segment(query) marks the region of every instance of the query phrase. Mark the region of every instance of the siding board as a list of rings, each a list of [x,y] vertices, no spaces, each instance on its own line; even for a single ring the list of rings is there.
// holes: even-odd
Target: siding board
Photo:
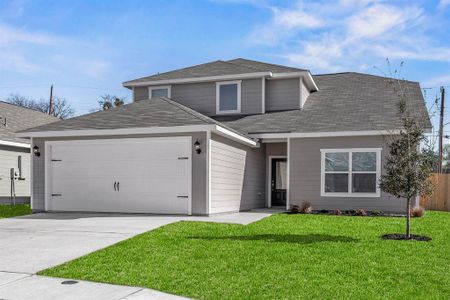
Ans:
[[[213,134],[211,142],[211,213],[218,213],[236,211],[260,207],[265,207],[265,144],[258,148],[250,148],[224,138]]]

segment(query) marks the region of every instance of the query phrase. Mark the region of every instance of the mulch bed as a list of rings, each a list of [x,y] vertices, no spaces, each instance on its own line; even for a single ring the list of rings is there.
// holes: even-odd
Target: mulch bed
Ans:
[[[344,210],[337,214],[335,210],[314,210],[308,213],[296,212],[289,211],[287,214],[308,214],[327,215],[331,215],[352,216],[360,216],[379,217],[405,217],[405,214],[393,213],[384,212],[380,211],[365,211],[366,215],[359,215],[356,210]]]
[[[385,240],[407,240],[426,241],[430,241],[433,239],[430,237],[426,236],[414,235],[410,235],[410,238],[406,238],[408,237],[404,234],[386,234],[381,237],[381,238]]]

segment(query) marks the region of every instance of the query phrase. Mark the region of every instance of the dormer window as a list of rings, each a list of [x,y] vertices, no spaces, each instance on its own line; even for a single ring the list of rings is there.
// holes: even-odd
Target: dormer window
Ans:
[[[227,81],[225,82],[216,82],[216,114],[241,113],[241,81]]]
[[[149,87],[149,98],[166,97],[170,98],[171,96],[171,86],[155,86],[153,87]]]

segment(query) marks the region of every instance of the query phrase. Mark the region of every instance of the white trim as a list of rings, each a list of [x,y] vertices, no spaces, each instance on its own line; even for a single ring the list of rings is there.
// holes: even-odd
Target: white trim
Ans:
[[[15,147],[24,148],[29,148],[31,147],[30,144],[23,143],[13,142],[8,141],[0,140],[0,145]]]
[[[213,81],[230,80],[243,79],[258,78],[264,76],[272,76],[272,72],[257,72],[253,73],[233,74],[229,75],[209,76],[189,78],[183,78],[163,80],[150,81],[134,82],[125,82],[121,85],[128,88],[140,86],[159,85],[173,84],[182,83],[187,83],[204,82]]]
[[[135,96],[135,87],[131,87],[132,93],[132,102],[135,102],[136,101]]]
[[[30,132],[26,132],[17,134],[18,137],[62,137],[85,136],[93,136],[116,135],[144,134],[174,133],[194,132],[211,130],[215,125],[189,125],[187,126],[154,127],[125,128],[113,129],[90,129],[51,131]]]
[[[190,181],[188,190],[189,194],[188,195],[189,199],[188,210],[188,215],[191,216],[192,214],[193,202],[192,198],[193,198],[192,190],[193,184],[193,176],[192,172],[193,166],[192,152],[193,146],[193,137],[189,135],[190,147],[190,148],[188,152],[189,162],[190,160],[188,173],[189,175],[189,181]],[[186,137],[180,136],[176,137],[167,137],[167,139],[175,138],[180,139],[180,138],[184,139]]]
[[[167,98],[171,98],[171,85],[167,85],[163,86],[149,86],[148,89],[148,99],[151,99],[152,97],[152,90],[163,89],[167,89]],[[134,87],[133,88],[134,90]]]
[[[291,159],[290,138],[288,138],[287,141],[287,182],[286,201],[286,210],[289,210],[290,208],[290,163]]]
[[[238,134],[232,131],[217,125],[212,130],[216,134],[224,136],[228,138],[242,143],[242,142],[251,146],[255,147],[259,147],[259,143],[255,141]]]
[[[236,80],[238,81],[228,81],[216,82],[216,115],[241,113],[241,87],[242,81],[240,80]],[[236,83],[237,87],[237,106],[236,110],[220,110],[220,87],[223,85],[231,85]]]
[[[308,70],[307,75],[308,79],[309,79],[313,86],[315,91],[318,91],[319,89],[317,85],[310,72]]]
[[[272,160],[275,159],[285,158],[287,162],[287,156],[279,155],[271,155],[269,156],[268,157],[268,176],[266,176],[267,184],[267,206],[268,208],[272,207],[272,201],[271,197],[272,193],[271,183],[272,177]]]
[[[262,77],[262,84],[261,82],[262,86],[262,113],[264,114],[266,112],[265,107],[265,101],[266,103],[265,98],[266,95],[265,90],[265,77]]]
[[[44,160],[44,176],[45,180],[44,189],[44,210],[47,211],[51,210],[51,207],[49,207],[51,191],[52,191],[51,179],[52,177],[51,170],[52,144],[52,142],[46,141],[44,143],[44,149],[45,149],[44,153],[45,157],[43,158]]]
[[[303,107],[303,97],[302,93],[303,79],[301,76],[299,79],[299,106],[301,110]]]
[[[320,197],[367,197],[378,198],[382,195],[378,183],[381,176],[381,154],[382,148],[342,148],[338,149],[320,149],[321,155],[321,162]],[[348,183],[348,193],[325,193],[325,153],[349,153],[349,162],[348,171],[338,172],[327,172],[330,173],[339,173],[348,174],[349,178]],[[376,174],[376,193],[356,193],[352,192],[352,173],[369,173]],[[352,171],[352,152],[376,152],[376,171],[362,171],[360,172]]]
[[[347,131],[325,132],[312,132],[298,133],[294,132],[284,133],[270,133],[252,134],[248,135],[254,138],[267,139],[282,138],[306,138],[329,137],[336,137],[367,136],[390,135],[400,134],[400,130],[370,130],[366,131]]]
[[[34,188],[34,182],[33,184],[34,176],[33,178],[34,168],[33,164],[34,159],[34,155],[33,151],[30,151],[30,191],[30,206],[31,210],[33,210]],[[30,149],[33,145],[33,138],[31,138],[30,141]]]
[[[183,133],[209,131],[213,131],[218,134],[247,145],[255,147],[259,147],[259,143],[218,125],[192,125],[188,126],[159,127],[139,128],[108,129],[77,130],[31,132],[17,134],[21,137],[72,137],[95,136],[104,136],[127,135],[152,134],[173,133]]]
[[[206,194],[207,203],[206,204],[206,211],[207,215],[211,214],[212,191],[212,186],[211,165],[211,145],[212,147],[211,138],[211,133],[209,130],[206,134],[207,139],[206,144],[207,149],[206,158],[207,159],[206,168],[207,173],[206,180],[207,187]]]

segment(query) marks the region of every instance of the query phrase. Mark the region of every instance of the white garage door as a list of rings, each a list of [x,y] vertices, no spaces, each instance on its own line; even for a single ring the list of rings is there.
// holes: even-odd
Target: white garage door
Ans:
[[[191,137],[185,137],[170,138],[147,138],[92,140],[47,142],[49,154],[47,173],[47,190],[52,192],[47,193],[47,210],[56,211],[122,212],[141,213],[191,214]]]

